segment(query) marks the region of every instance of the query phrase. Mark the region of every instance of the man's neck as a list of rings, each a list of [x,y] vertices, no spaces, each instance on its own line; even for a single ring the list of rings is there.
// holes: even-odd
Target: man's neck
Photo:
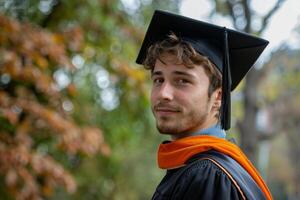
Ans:
[[[207,122],[203,124],[203,126],[196,128],[193,129],[186,132],[185,132],[174,134],[171,135],[171,139],[173,140],[177,140],[183,138],[192,136],[199,135],[198,132],[199,134],[202,130],[206,130],[216,125],[219,122],[216,120],[209,121],[207,121]]]

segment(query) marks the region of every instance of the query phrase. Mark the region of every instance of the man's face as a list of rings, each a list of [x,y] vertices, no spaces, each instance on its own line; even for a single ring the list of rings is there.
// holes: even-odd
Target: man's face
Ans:
[[[217,114],[212,111],[213,105],[215,102],[214,98],[209,98],[208,95],[209,79],[202,66],[195,66],[192,68],[188,68],[181,64],[176,64],[174,56],[166,53],[162,59],[163,62],[157,59],[151,77],[153,83],[151,93],[151,108],[156,120],[156,124],[158,129],[161,133],[168,134],[175,136],[181,133],[182,135],[191,133],[201,129],[206,128],[212,125],[216,122],[214,115]]]

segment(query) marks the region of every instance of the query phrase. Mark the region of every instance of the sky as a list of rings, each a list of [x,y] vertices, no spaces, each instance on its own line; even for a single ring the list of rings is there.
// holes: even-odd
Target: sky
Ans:
[[[294,48],[299,48],[298,45],[300,45],[300,36],[296,34],[294,30],[297,24],[300,24],[300,0],[287,0],[283,4],[281,8],[274,14],[270,21],[270,23],[263,35],[261,36],[271,42],[266,50],[269,53],[273,51],[278,48],[282,44],[288,44]],[[182,0],[182,4],[180,9],[180,13],[185,16],[193,18],[200,20],[214,23],[219,25],[228,27],[232,28],[230,20],[220,16],[215,17],[211,20],[208,19],[208,15],[209,11],[213,8],[211,1],[207,0]],[[275,4],[276,0],[253,0],[251,5],[254,10],[259,14],[263,15]]]

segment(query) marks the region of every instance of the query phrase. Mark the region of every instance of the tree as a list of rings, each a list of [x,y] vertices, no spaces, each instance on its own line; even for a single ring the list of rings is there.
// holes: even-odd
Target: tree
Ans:
[[[70,52],[69,56],[76,69],[71,73],[65,69],[57,71],[56,76],[67,76],[76,87],[77,94],[72,99],[73,109],[71,115],[73,120],[80,126],[100,126],[107,143],[112,149],[109,157],[98,157],[88,158],[75,156],[70,160],[76,164],[70,168],[78,183],[77,193],[69,195],[59,190],[53,195],[52,199],[149,199],[160,177],[162,172],[158,172],[155,162],[156,146],[161,139],[155,132],[155,128],[150,112],[148,98],[147,72],[136,66],[134,62],[151,15],[154,8],[178,10],[178,1],[152,1],[136,0],[134,5],[127,6],[125,1],[113,0],[87,1],[79,0],[75,1],[61,0],[45,1],[29,0],[27,4],[19,4],[19,1],[14,1],[11,8],[16,7],[21,8],[5,11],[6,15],[13,15],[21,21],[29,21],[46,30],[54,32],[64,32],[64,29],[71,27],[80,27],[82,31],[83,41],[78,52]],[[57,157],[62,157],[60,153],[56,152]],[[71,165],[66,160],[65,165]]]
[[[69,29],[62,33],[52,33],[42,30],[27,23],[21,24],[17,21],[4,16],[0,14],[0,49],[1,55],[0,59],[1,65],[0,72],[1,76],[0,89],[0,169],[2,189],[1,193],[5,193],[6,189],[17,199],[38,199],[51,196],[58,186],[64,186],[68,192],[72,193],[76,191],[76,182],[71,174],[63,166],[60,159],[56,157],[55,152],[60,151],[65,153],[65,160],[69,160],[80,153],[84,155],[92,155],[100,151],[105,155],[109,155],[109,149],[103,138],[101,130],[97,128],[87,127],[80,127],[73,121],[68,112],[72,110],[72,98],[77,94],[73,83],[64,85],[65,88],[58,88],[61,86],[59,80],[54,78],[54,74],[61,70],[71,72],[75,69],[68,57],[69,52],[77,51],[80,47],[82,40],[81,28]]]
[[[273,66],[273,70],[260,87],[264,91],[266,91],[264,95],[264,100],[266,108],[271,115],[272,126],[271,129],[276,131],[277,135],[281,134],[281,141],[280,146],[274,147],[278,149],[277,151],[279,155],[277,159],[281,161],[276,167],[277,169],[271,166],[269,170],[274,183],[276,181],[282,183],[282,190],[289,191],[290,198],[295,199],[299,199],[300,189],[300,172],[299,174],[300,163],[298,158],[300,153],[300,146],[298,140],[299,136],[300,122],[299,123],[300,115],[299,105],[300,91],[299,87],[300,81],[300,61],[299,57],[300,53],[299,49],[293,50],[287,47],[282,47],[282,48],[273,53],[271,58],[267,65]],[[286,174],[285,170],[288,171],[290,175]],[[286,154],[286,158],[281,158]]]

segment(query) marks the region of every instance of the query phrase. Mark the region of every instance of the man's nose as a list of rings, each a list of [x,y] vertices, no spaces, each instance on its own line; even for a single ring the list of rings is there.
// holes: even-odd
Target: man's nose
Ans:
[[[161,86],[159,90],[159,94],[158,95],[161,100],[173,100],[174,90],[171,84],[167,82],[164,82]]]

